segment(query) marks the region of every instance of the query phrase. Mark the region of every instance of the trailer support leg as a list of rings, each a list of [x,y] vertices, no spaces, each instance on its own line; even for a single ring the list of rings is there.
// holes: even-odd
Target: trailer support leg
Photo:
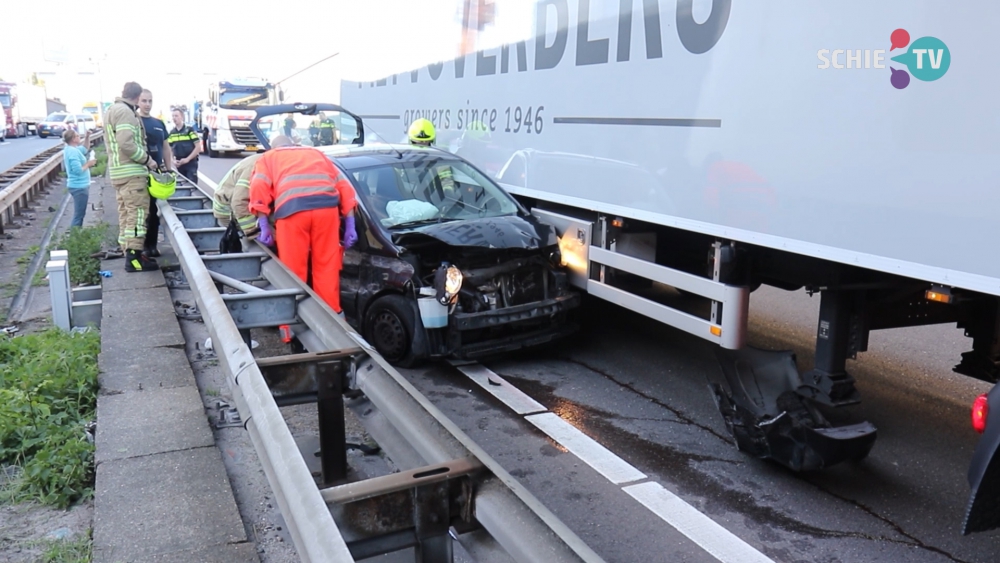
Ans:
[[[855,387],[853,378],[846,372],[846,361],[848,357],[852,337],[858,330],[856,318],[853,314],[855,310],[853,294],[845,291],[826,290],[821,293],[820,315],[817,329],[815,363],[814,368],[803,375],[803,385],[796,391],[804,397],[824,405],[838,407],[860,403],[860,395]]]
[[[1000,378],[1000,300],[992,299],[989,305],[984,306],[979,315],[965,325],[960,324],[960,328],[965,328],[965,335],[973,338],[973,350],[962,354],[962,361],[953,368],[955,372],[992,383],[997,383]]]

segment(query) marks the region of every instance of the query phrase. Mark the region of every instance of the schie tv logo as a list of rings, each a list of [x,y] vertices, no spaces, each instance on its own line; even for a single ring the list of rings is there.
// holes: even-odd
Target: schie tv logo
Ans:
[[[935,81],[944,76],[950,66],[950,51],[943,41],[935,37],[925,36],[910,42],[910,35],[906,29],[897,29],[890,34],[891,47],[889,51],[900,48],[910,47],[905,53],[895,56],[891,60],[906,66],[909,72],[889,66],[891,72],[890,79],[892,86],[898,89],[905,89],[910,83],[911,75],[922,81]],[[873,50],[864,50],[820,49],[817,54],[820,61],[819,69],[869,68],[885,69],[884,58],[886,53],[885,49]]]

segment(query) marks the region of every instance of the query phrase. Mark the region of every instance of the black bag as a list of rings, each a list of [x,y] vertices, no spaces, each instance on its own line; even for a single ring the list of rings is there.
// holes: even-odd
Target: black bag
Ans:
[[[237,253],[242,253],[242,246],[241,239],[243,235],[235,218],[231,218],[228,226],[220,242],[220,254]]]

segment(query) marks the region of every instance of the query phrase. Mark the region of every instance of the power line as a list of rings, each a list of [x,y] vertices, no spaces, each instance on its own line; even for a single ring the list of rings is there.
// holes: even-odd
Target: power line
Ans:
[[[277,82],[276,84],[280,84],[285,81],[304,72],[317,65],[338,55],[339,55],[339,51],[314,63]]]

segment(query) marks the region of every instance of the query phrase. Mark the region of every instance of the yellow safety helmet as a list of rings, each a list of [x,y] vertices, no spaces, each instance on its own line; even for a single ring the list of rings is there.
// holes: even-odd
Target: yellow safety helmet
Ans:
[[[424,145],[430,145],[436,140],[436,134],[434,126],[429,120],[422,118],[414,121],[410,126],[408,132],[409,140],[411,144]]]
[[[154,172],[149,173],[148,180],[149,185],[148,189],[149,193],[153,198],[166,200],[174,194],[176,185],[176,178],[174,174],[170,172]]]

